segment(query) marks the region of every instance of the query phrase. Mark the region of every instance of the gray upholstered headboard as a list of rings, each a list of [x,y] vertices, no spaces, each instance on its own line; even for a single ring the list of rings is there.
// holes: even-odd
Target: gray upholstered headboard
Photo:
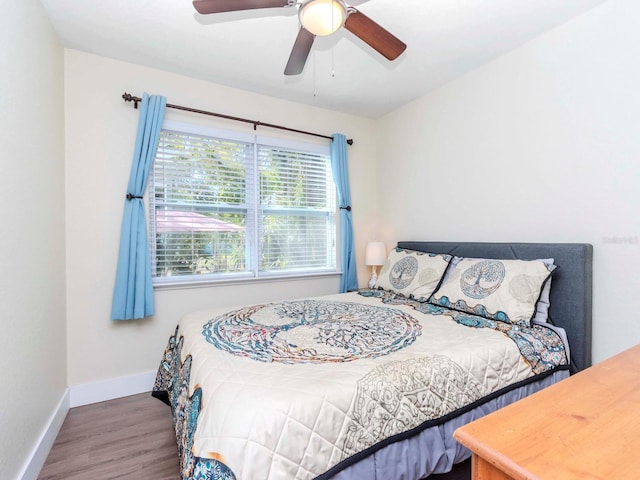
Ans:
[[[474,258],[527,259],[554,258],[554,263],[559,266],[552,276],[549,316],[553,323],[565,329],[570,343],[573,370],[581,370],[591,365],[592,292],[592,266],[593,248],[591,244],[545,243],[512,243],[434,242],[400,241],[397,247],[433,253],[441,253]]]

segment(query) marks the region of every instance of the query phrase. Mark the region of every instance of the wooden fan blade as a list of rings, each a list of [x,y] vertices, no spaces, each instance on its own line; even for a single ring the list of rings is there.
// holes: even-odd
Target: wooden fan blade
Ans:
[[[193,5],[197,12],[201,14],[207,14],[245,10],[266,8],[283,7],[288,5],[288,0],[193,0]]]
[[[400,40],[381,26],[359,11],[355,9],[347,18],[344,25],[346,29],[358,37],[382,55],[389,60],[395,60],[399,55],[403,53],[407,46]]]
[[[302,73],[308,56],[316,36],[301,27],[297,36],[284,72],[285,75],[297,75]]]

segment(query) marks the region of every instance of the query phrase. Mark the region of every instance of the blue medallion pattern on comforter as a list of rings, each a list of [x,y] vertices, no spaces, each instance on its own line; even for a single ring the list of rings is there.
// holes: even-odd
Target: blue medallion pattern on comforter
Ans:
[[[298,363],[343,362],[364,358],[373,358],[391,353],[411,344],[420,333],[421,327],[417,320],[399,310],[350,302],[342,302],[315,300],[301,300],[246,307],[220,316],[204,324],[203,333],[207,341],[219,349],[237,355],[265,362]]]
[[[312,299],[251,306],[227,312],[201,312],[184,317],[170,339],[157,375],[154,396],[165,392],[172,407],[181,464],[182,479],[213,480],[312,479],[331,469],[338,470],[356,454],[373,451],[390,437],[399,438],[408,431],[417,431],[490,395],[543,373],[566,367],[567,362],[561,339],[554,331],[540,326],[525,328],[463,314],[382,291],[369,291]]]

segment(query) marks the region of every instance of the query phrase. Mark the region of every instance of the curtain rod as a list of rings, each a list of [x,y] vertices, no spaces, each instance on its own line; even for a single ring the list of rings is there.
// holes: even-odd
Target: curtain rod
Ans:
[[[268,123],[217,113],[167,103],[166,107],[185,111],[189,112],[218,117],[230,120],[252,124],[255,131],[258,126],[267,127],[277,129],[324,138],[332,140],[333,137],[306,131]],[[134,108],[138,109],[138,104],[142,99],[125,92],[122,96],[125,102],[134,102]],[[346,144],[353,145],[353,139],[348,139]]]

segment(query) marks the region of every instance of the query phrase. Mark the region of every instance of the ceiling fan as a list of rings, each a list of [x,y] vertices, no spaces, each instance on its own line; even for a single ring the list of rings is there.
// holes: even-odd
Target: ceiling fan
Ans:
[[[298,14],[301,25],[284,72],[285,75],[297,75],[302,73],[316,35],[328,35],[335,32],[342,26],[366,43],[379,53],[389,60],[395,60],[406,48],[406,44],[375,22],[352,6],[347,6],[343,0],[193,0],[193,4],[197,12],[201,14],[208,14],[255,9],[298,6]]]

